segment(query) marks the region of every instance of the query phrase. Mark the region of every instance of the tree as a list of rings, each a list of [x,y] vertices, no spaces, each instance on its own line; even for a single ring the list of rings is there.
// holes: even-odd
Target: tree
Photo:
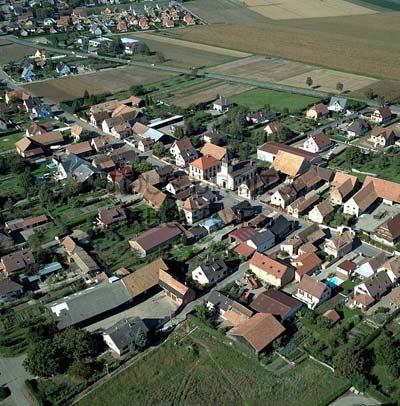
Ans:
[[[170,199],[166,199],[162,205],[160,209],[158,214],[160,219],[162,223],[168,222],[174,220],[178,217],[178,212],[177,207],[174,201]]]
[[[75,360],[72,364],[68,370],[68,374],[76,379],[85,381],[89,379],[92,375],[94,371],[92,364],[86,361],[82,360]]]
[[[59,349],[60,348],[54,346],[51,339],[48,339],[34,344],[28,349],[27,356],[24,362],[24,366],[28,372],[35,376],[46,377],[50,377],[55,375],[64,371],[65,366],[62,354]]]
[[[195,133],[195,129],[194,120],[192,118],[188,118],[185,123],[185,132],[187,135],[191,135]]]
[[[30,169],[31,168],[26,168],[24,172],[20,175],[18,179],[18,183],[21,188],[24,192],[24,195],[28,197],[34,194],[35,192],[36,184],[36,180]]]
[[[158,142],[154,144],[152,151],[153,154],[158,157],[163,157],[165,154],[165,148],[163,143],[159,142]]]
[[[47,207],[52,204],[55,198],[54,193],[53,185],[49,183],[45,183],[40,187],[39,194],[39,199],[42,207],[46,208]]]
[[[335,369],[343,376],[350,379],[358,375],[362,375],[365,373],[366,361],[363,357],[361,351],[356,348],[348,346],[338,348],[337,354],[333,357],[333,364]]]
[[[136,50],[138,54],[147,56],[151,55],[151,53],[150,49],[146,43],[142,42],[140,42],[136,49]]]
[[[185,136],[184,129],[182,127],[178,127],[175,129],[174,136],[178,139],[180,139],[184,137]]]
[[[339,82],[337,82],[336,86],[336,90],[339,90],[337,91],[342,92],[344,87],[343,83]]]
[[[83,97],[85,100],[89,99],[90,95],[87,89],[85,89],[83,96]]]
[[[135,173],[140,174],[148,171],[152,169],[152,166],[150,162],[146,160],[136,160],[138,161],[134,161],[132,165],[132,168]]]
[[[143,85],[134,85],[129,88],[130,92],[135,95],[138,96],[144,95],[146,92],[146,91]]]
[[[372,88],[368,88],[365,93],[365,94],[367,98],[367,99],[372,100],[375,98],[375,94]]]
[[[312,86],[313,82],[312,78],[311,77],[307,77],[306,81],[306,85],[310,87]]]
[[[139,328],[136,334],[134,341],[135,349],[140,350],[144,348],[147,344],[148,340],[147,338],[147,334],[140,328]]]

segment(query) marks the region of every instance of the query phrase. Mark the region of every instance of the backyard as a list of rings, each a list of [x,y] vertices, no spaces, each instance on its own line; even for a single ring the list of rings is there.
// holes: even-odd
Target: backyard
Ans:
[[[119,374],[81,400],[78,405],[106,404],[121,405],[131,403],[133,398],[137,404],[148,405],[160,404],[165,405],[207,405],[211,404],[230,405],[258,404],[260,399],[269,399],[266,403],[277,406],[290,405],[309,405],[312,398],[314,405],[325,405],[333,400],[348,388],[347,382],[324,367],[310,360],[305,361],[284,375],[277,377],[265,369],[255,357],[248,356],[236,350],[236,345],[230,346],[231,341],[215,331],[208,332],[208,328],[196,323],[197,327],[190,323],[187,327],[188,335],[183,328],[178,329],[171,338],[155,350],[150,352],[137,363]]]

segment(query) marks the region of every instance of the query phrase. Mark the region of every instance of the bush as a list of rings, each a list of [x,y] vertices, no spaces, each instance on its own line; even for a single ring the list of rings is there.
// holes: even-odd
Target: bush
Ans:
[[[2,386],[1,388],[0,386],[0,400],[3,400],[7,398],[11,393],[10,389],[6,386]]]

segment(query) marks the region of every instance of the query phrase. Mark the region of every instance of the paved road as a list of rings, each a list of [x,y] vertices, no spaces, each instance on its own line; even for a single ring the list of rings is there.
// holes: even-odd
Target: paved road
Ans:
[[[11,392],[11,403],[13,403],[17,406],[30,406],[38,404],[32,397],[25,384],[26,379],[33,378],[26,371],[22,365],[26,355],[16,357],[10,358],[0,357],[0,385],[4,385],[8,386]]]
[[[371,406],[380,405],[381,403],[374,399],[365,395],[357,395],[351,392],[347,392],[347,393],[329,405],[330,406]]]

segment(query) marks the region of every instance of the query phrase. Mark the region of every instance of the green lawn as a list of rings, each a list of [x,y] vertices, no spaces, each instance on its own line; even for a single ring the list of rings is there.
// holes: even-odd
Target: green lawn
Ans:
[[[15,151],[15,143],[21,139],[22,137],[23,139],[23,133],[20,132],[8,135],[4,135],[0,133],[0,153],[8,151]]]
[[[285,108],[288,108],[290,112],[294,112],[302,110],[311,105],[320,101],[320,99],[308,96],[266,89],[257,88],[232,96],[231,99],[236,103],[247,107],[254,110],[259,109],[268,104],[275,110],[281,111]]]
[[[141,360],[104,384],[79,402],[80,406],[99,404],[118,405],[134,404],[147,405],[214,405],[224,406],[261,404],[278,406],[327,405],[348,388],[347,382],[324,367],[310,360],[305,361],[282,376],[278,377],[268,372],[255,358],[249,357],[236,350],[236,346],[229,345],[230,340],[217,333],[210,334],[200,326],[188,337],[185,329],[178,330],[172,338],[155,350],[149,353]]]

